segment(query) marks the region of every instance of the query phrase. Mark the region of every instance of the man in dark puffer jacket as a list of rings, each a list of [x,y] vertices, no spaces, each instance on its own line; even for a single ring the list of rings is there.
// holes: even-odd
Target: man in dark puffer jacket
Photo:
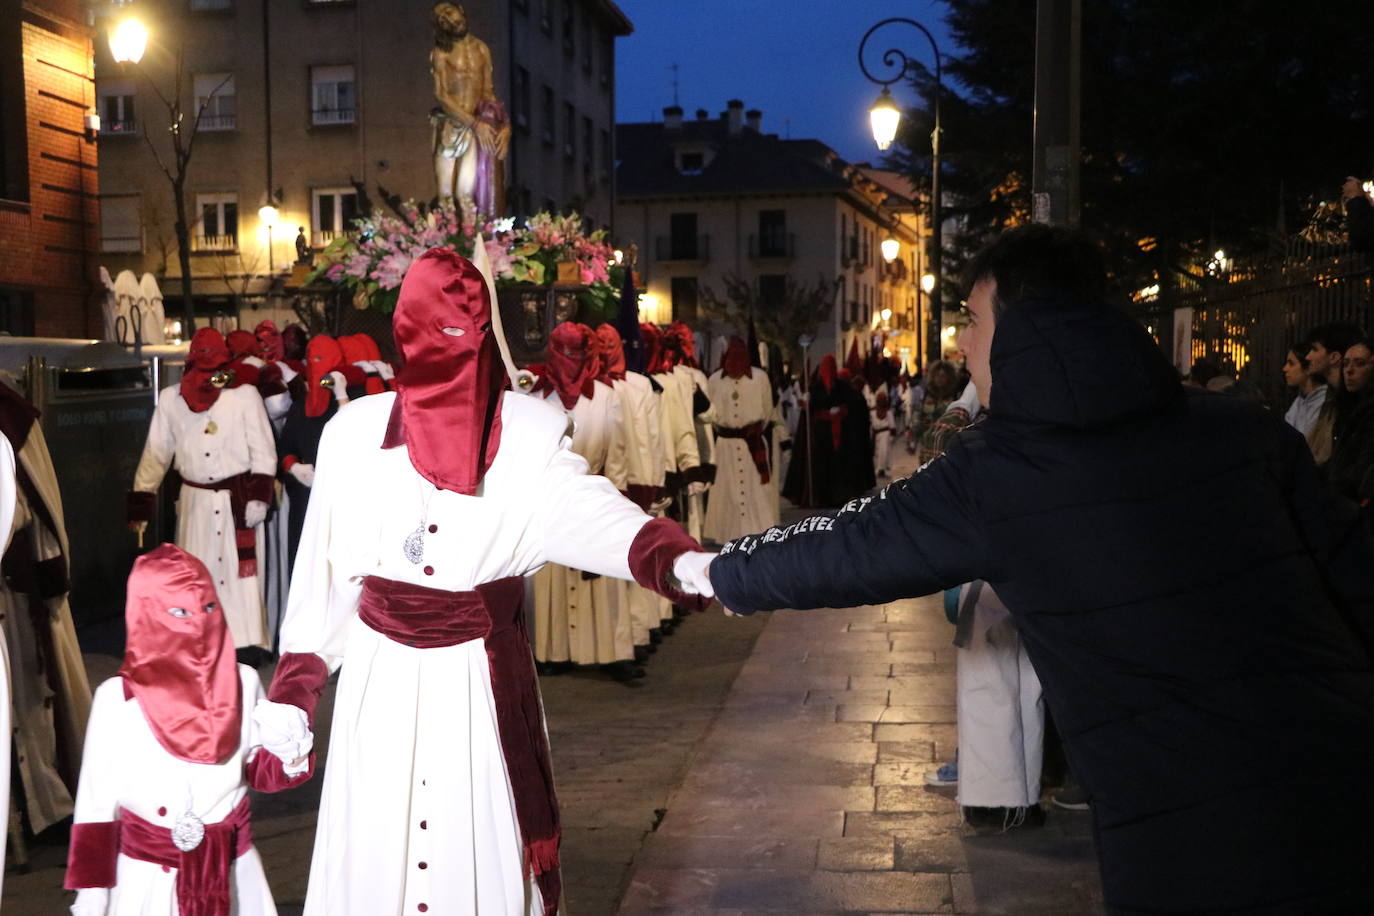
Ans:
[[[1069,230],[1032,226],[1008,232],[974,260],[969,307],[972,323],[960,342],[990,416],[953,438],[944,456],[873,498],[853,501],[833,517],[812,519],[728,543],[709,570],[718,597],[732,612],[878,604],[983,578],[993,585],[1014,616],[1077,775],[1092,799],[1106,905],[1111,913],[1264,913],[1371,912],[1374,902],[1374,541],[1359,511],[1321,482],[1302,437],[1258,405],[1219,395],[1187,390],[1141,325],[1103,303],[1105,279],[1095,246]],[[1205,542],[1189,536],[1207,518]]]

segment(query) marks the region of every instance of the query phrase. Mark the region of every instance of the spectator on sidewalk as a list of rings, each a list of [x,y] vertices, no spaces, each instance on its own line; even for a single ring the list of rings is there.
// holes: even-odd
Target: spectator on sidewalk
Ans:
[[[1305,357],[1306,343],[1296,343],[1289,349],[1282,370],[1287,387],[1295,389],[1297,394],[1284,415],[1284,420],[1305,437],[1309,435],[1316,422],[1318,414],[1329,390],[1324,380],[1309,373]]]
[[[1345,391],[1343,375],[1343,353],[1363,336],[1359,328],[1347,323],[1337,322],[1318,326],[1308,336],[1308,349],[1306,361],[1309,372],[1324,379],[1329,389],[1313,426],[1307,437],[1309,445],[1318,468],[1324,468],[1330,458],[1335,438],[1353,399]]]
[[[888,477],[891,469],[891,443],[895,433],[895,426],[893,413],[889,406],[889,397],[886,391],[880,391],[876,394],[874,405],[870,411],[870,421],[873,438],[874,460],[874,468],[876,477]]]
[[[1336,438],[1328,468],[1328,476],[1333,486],[1345,496],[1367,507],[1374,498],[1374,361],[1369,338],[1362,338],[1345,351],[1343,365],[1343,373],[1347,393],[1353,400]]]
[[[882,604],[980,578],[992,583],[1017,623],[1073,768],[1091,799],[1108,913],[1365,912],[1374,896],[1369,824],[1374,807],[1374,541],[1365,517],[1322,482],[1300,437],[1268,412],[1243,400],[1188,391],[1141,323],[1106,304],[1106,277],[1098,247],[1072,229],[1032,225],[1008,231],[972,260],[969,323],[960,341],[989,418],[957,436],[942,457],[870,499],[853,501],[837,514],[728,543],[709,568],[715,593],[731,612]],[[1177,533],[1178,519],[1194,516],[1205,498],[1210,535],[1206,550]]]

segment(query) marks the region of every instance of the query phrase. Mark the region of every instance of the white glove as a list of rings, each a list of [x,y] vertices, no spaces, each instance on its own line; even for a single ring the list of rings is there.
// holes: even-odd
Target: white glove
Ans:
[[[347,392],[348,383],[343,373],[336,370],[329,373],[334,382],[334,386],[332,392],[337,403],[341,406],[349,402],[349,398]]]
[[[394,369],[387,363],[380,360],[370,361],[370,365],[377,374],[384,380],[391,381],[395,376]]]
[[[688,484],[687,489],[688,496],[700,495],[699,494],[705,493],[708,487],[707,483],[703,481],[695,481]]]
[[[262,748],[275,756],[287,765],[306,757],[313,748],[313,736],[305,712],[294,705],[279,703],[263,699],[258,702],[253,711],[253,721],[258,730],[258,739]],[[294,771],[302,772],[306,767],[300,766]]]
[[[262,524],[265,520],[267,515],[268,507],[267,503],[260,500],[250,500],[247,504],[244,511],[245,520],[245,524],[248,528],[252,528]]]
[[[83,888],[77,890],[75,900],[70,909],[71,916],[104,916],[108,907],[109,888]]]
[[[682,590],[690,594],[697,594],[707,598],[714,597],[714,591],[707,572],[708,567],[717,554],[697,551],[691,551],[681,555],[673,562],[672,573],[682,586]]]
[[[313,464],[297,462],[291,466],[288,472],[301,484],[307,487],[313,487],[313,483],[315,475],[315,469]]]

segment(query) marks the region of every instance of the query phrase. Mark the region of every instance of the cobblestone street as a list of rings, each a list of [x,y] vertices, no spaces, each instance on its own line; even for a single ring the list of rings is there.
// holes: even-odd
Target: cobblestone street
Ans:
[[[846,611],[785,612],[731,620],[714,611],[687,619],[649,662],[649,677],[628,687],[587,671],[542,679],[564,823],[564,874],[569,913],[579,916],[668,913],[683,916],[741,916],[748,913],[885,913],[1088,914],[1102,910],[1088,816],[1050,809],[1046,826],[980,836],[961,824],[952,791],[927,788],[922,775],[955,751],[954,651],[938,597]],[[305,892],[320,784],[318,778],[302,790],[255,798],[254,833],[282,916],[299,915]],[[6,875],[4,913],[20,915],[65,913],[65,847],[53,841],[30,850],[32,871]],[[86,655],[93,684],[112,674],[119,663],[110,653]],[[318,718],[327,731],[334,692],[329,688]]]

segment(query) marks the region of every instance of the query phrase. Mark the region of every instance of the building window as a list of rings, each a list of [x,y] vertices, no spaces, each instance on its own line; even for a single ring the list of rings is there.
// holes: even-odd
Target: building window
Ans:
[[[0,288],[0,331],[11,336],[25,337],[34,335],[34,304],[32,292]]]
[[[596,161],[594,143],[595,132],[591,118],[584,116],[582,120],[583,148],[583,158],[584,168],[589,171],[593,168]]]
[[[548,35],[552,35],[553,29],[553,17],[552,8],[554,0],[539,0],[540,4],[540,25],[541,31]]]
[[[529,11],[529,0],[513,0],[512,5],[516,11],[527,15]]]
[[[613,43],[611,37],[603,30],[598,35],[600,68],[599,81],[602,87],[610,87],[614,65],[613,52]]]
[[[543,88],[542,122],[541,138],[546,145],[553,146],[555,137],[555,101],[553,89],[545,84]]]
[[[143,242],[139,196],[135,195],[101,196],[100,204],[101,252],[142,252]]]
[[[779,209],[759,210],[758,218],[759,234],[759,255],[763,257],[783,257],[790,256],[786,226],[786,211]]]
[[[601,150],[602,154],[601,159],[602,167],[608,181],[613,169],[613,151],[610,131],[604,129],[600,131],[601,139]]]
[[[117,81],[102,81],[98,88],[99,94],[99,105],[98,110],[101,117],[101,134],[129,134],[137,131],[137,123],[135,111],[135,88],[131,82]]]
[[[563,0],[562,33],[563,48],[566,56],[571,57],[575,55],[575,37],[574,33],[575,23],[574,0]]]
[[[566,160],[575,159],[576,121],[575,108],[571,102],[564,102],[564,121],[563,154]]]
[[[679,170],[681,174],[692,176],[701,175],[704,169],[704,153],[700,152],[682,152],[679,157]]]
[[[671,213],[670,218],[669,256],[674,260],[698,258],[697,215],[694,211],[690,213]]]
[[[194,12],[213,11],[220,11],[232,9],[232,0],[189,0],[189,9]]]
[[[672,314],[673,320],[694,321],[698,316],[698,282],[696,277],[672,277],[670,286],[671,294]]]
[[[197,194],[197,211],[199,215],[194,228],[193,249],[201,251],[233,251],[237,249],[238,219],[236,194],[232,193]]]
[[[193,80],[196,109],[200,113],[198,125],[198,130],[233,130],[236,125],[236,106],[235,85],[233,73],[196,73]]]
[[[312,191],[312,207],[313,245],[321,247],[350,232],[352,221],[358,218],[357,192],[355,188],[350,187],[318,188]]]
[[[523,67],[516,67],[514,92],[515,108],[513,120],[516,126],[527,132],[530,128],[531,102],[530,75],[528,70]]]
[[[581,16],[582,38],[582,70],[589,75],[593,72],[593,46],[591,38],[591,20],[585,11]]]
[[[782,305],[786,297],[786,275],[760,275],[758,281],[759,298],[762,305],[769,307],[776,307]]]
[[[312,107],[312,125],[351,124],[355,122],[357,102],[353,65],[311,67]]]

